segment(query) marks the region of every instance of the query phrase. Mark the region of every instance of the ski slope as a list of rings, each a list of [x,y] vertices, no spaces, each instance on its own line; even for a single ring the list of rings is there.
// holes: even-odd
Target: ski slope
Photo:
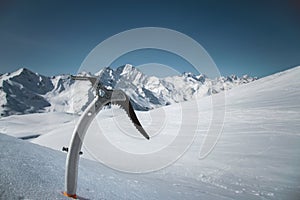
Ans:
[[[226,92],[226,112],[222,134],[217,144],[211,153],[204,159],[198,159],[200,149],[206,132],[209,127],[212,113],[210,96],[200,99],[196,102],[192,101],[172,105],[146,112],[137,112],[138,116],[147,131],[153,133],[161,124],[161,120],[165,122],[162,136],[153,136],[149,143],[145,140],[134,140],[135,132],[129,137],[121,131],[118,126],[132,131],[130,124],[122,110],[116,109],[101,111],[86,135],[83,151],[83,157],[80,162],[78,186],[78,195],[88,199],[300,199],[300,103],[300,67],[296,67],[289,70],[266,77],[246,85],[242,85]],[[40,137],[28,139],[31,143],[0,134],[0,142],[3,149],[0,154],[0,199],[65,199],[58,193],[64,189],[64,166],[66,154],[55,150],[59,150],[64,146],[68,146],[73,129],[79,116],[53,112],[15,116],[11,116],[0,119],[0,132],[17,137],[22,137],[38,135]],[[93,160],[98,151],[97,147],[99,136],[96,131],[100,128],[106,138],[123,151],[148,153],[164,145],[174,137],[174,130],[180,126],[178,116],[180,110],[185,109],[193,116],[195,108],[195,104],[199,106],[199,114],[200,122],[197,132],[197,137],[186,153],[175,163],[159,171],[142,174],[123,173],[107,167],[99,162]],[[221,98],[220,94],[216,94],[213,98]],[[167,117],[163,118],[162,113]],[[41,146],[51,147],[50,149]]]

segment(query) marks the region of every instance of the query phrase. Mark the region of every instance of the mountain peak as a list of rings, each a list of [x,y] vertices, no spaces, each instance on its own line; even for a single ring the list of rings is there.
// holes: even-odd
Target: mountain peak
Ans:
[[[133,67],[133,65],[129,64],[125,64],[125,65],[119,67],[118,66],[117,71],[119,71],[121,76],[122,75],[129,73],[137,68]]]
[[[30,73],[34,73],[28,69],[24,67],[21,68],[14,72],[15,75],[25,74]]]
[[[129,64],[124,64],[126,65],[122,66],[124,69],[129,69],[130,71],[133,67],[134,69],[133,65]]]

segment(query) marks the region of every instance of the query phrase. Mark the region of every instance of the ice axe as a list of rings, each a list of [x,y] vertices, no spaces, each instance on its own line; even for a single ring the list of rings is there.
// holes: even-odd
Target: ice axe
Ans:
[[[64,195],[69,197],[76,198],[76,194],[78,173],[79,154],[81,149],[84,137],[88,128],[95,117],[103,107],[110,104],[119,105],[123,109],[124,109],[128,116],[131,120],[133,124],[136,128],[147,140],[151,139],[142,126],[138,119],[130,102],[130,98],[122,90],[108,89],[100,83],[100,77],[73,76],[71,76],[71,79],[76,80],[81,80],[90,81],[96,93],[94,100],[88,106],[83,113],[74,129],[72,137],[68,151],[66,162],[65,183],[65,190]]]

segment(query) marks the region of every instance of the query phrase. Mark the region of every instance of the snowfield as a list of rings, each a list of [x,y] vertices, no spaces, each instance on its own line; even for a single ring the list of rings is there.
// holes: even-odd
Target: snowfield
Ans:
[[[226,92],[226,112],[222,134],[217,144],[211,153],[205,159],[199,159],[199,152],[206,133],[209,127],[212,114],[210,96],[178,104],[174,104],[145,112],[137,112],[138,117],[152,137],[150,141],[134,138],[139,136],[122,110],[115,108],[101,111],[87,133],[84,143],[83,152],[79,167],[78,190],[77,194],[84,199],[222,199],[300,199],[300,193],[300,92],[300,67],[296,67],[289,70],[266,77],[247,84],[238,86]],[[14,115],[6,117],[0,119],[0,132],[7,135],[0,134],[0,141],[2,149],[0,153],[0,199],[68,199],[60,194],[64,189],[64,174],[66,153],[60,151],[63,146],[68,146],[74,127],[79,116],[68,114],[64,112],[50,112],[21,115]],[[118,148],[128,152],[137,152],[148,153],[167,144],[169,140],[176,136],[176,131],[180,124],[179,114],[181,110],[189,112],[191,119],[198,114],[200,120],[195,140],[186,153],[175,163],[155,172],[138,174],[124,173],[110,168],[95,159],[102,149],[98,146],[100,137],[98,133],[100,129],[107,139]],[[218,99],[222,97],[222,93],[214,94],[214,98]],[[199,113],[195,112],[195,105],[199,105]],[[161,134],[155,135],[159,128]],[[196,131],[188,128],[187,132]],[[14,137],[28,139],[25,141]],[[126,131],[131,133],[129,137]]]

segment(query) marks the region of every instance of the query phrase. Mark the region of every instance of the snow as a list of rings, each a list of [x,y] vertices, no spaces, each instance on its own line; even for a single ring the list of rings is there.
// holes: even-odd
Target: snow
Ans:
[[[0,119],[0,133],[8,133],[12,136],[17,137],[24,137],[34,135],[42,135],[50,132],[58,127],[60,127],[65,124],[70,123],[74,124],[75,122],[74,120],[75,116],[65,113],[53,112],[48,113],[36,113],[24,115],[14,115]]]
[[[211,96],[163,107],[145,112],[136,112],[139,118],[152,137],[150,141],[131,138],[139,136],[130,123],[122,110],[115,108],[101,111],[87,133],[79,168],[78,195],[88,199],[299,199],[300,193],[300,132],[300,79],[300,66],[292,69],[263,78],[245,85],[240,85],[226,92],[226,113],[222,135],[212,152],[204,159],[199,159],[199,152],[206,132],[209,127],[212,112],[211,107]],[[0,199],[39,199],[43,197],[47,199],[65,199],[60,193],[64,187],[64,166],[66,154],[60,151],[63,146],[68,146],[72,131],[79,116],[60,112],[50,112],[11,116],[0,119],[0,132],[17,137],[39,134],[39,138],[31,139],[31,142],[19,140],[5,135],[0,135],[0,145],[4,150],[0,152]],[[180,126],[180,110],[189,112],[191,116],[199,114],[200,122],[197,132],[197,138],[185,154],[175,163],[161,170],[149,173],[136,174],[124,173],[108,168],[99,162],[93,161],[98,152],[99,136],[96,132],[100,127],[106,138],[119,148],[125,151],[148,153],[167,144],[175,135],[176,126]],[[129,136],[119,130],[118,126],[131,131]],[[223,96],[219,93],[213,95],[217,100]],[[195,104],[199,106],[199,113],[195,112]],[[157,132],[160,127],[162,134],[152,135]],[[192,131],[187,128],[187,132]]]

